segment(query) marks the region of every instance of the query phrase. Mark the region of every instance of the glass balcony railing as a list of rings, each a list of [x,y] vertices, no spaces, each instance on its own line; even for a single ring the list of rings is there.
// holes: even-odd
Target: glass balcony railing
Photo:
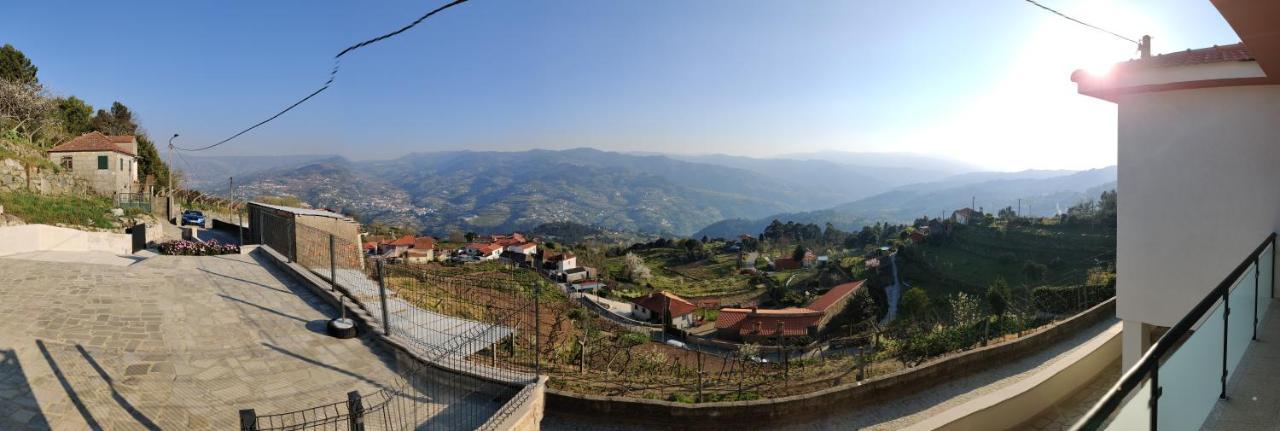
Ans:
[[[1084,430],[1199,429],[1219,400],[1228,397],[1227,386],[1251,342],[1256,339],[1258,325],[1273,299],[1276,233],[1272,233],[1214,289],[1161,337],[1103,398],[1073,429]]]

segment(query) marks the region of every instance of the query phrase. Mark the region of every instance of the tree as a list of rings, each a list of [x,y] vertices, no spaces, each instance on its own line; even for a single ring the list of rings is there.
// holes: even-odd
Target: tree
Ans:
[[[804,258],[808,250],[802,245],[798,245],[794,249],[792,253],[792,259],[798,262],[803,261]]]
[[[57,99],[57,115],[62,124],[64,130],[69,134],[73,136],[77,136],[90,131],[93,129],[93,108],[84,101],[74,96]]]
[[[477,234],[473,232],[466,232],[464,237],[467,242],[471,242],[476,238]]]
[[[649,281],[652,277],[650,270],[641,258],[633,253],[628,252],[624,258],[623,277],[628,279],[633,282],[638,283]]]
[[[1002,318],[1007,311],[1011,294],[1008,284],[1003,278],[998,278],[990,284],[986,293],[986,299],[992,315],[998,318]]]
[[[10,44],[5,44],[0,49],[0,80],[23,84],[34,84],[38,82],[37,76],[38,68],[19,50],[14,47]]]
[[[1047,273],[1048,269],[1046,265],[1030,261],[1026,261],[1023,266],[1022,270],[1024,274],[1029,282],[1036,282],[1043,281]]]
[[[7,80],[0,80],[0,125],[7,128],[14,133],[19,134],[30,141],[34,141],[36,136],[56,122],[56,106],[52,99],[45,97],[43,88],[37,82],[19,82]]]
[[[981,316],[979,301],[973,296],[962,292],[951,296],[948,300],[949,305],[953,322],[957,325],[964,326],[977,322]]]
[[[926,319],[931,310],[932,305],[926,292],[921,287],[914,287],[903,293],[899,306],[901,314],[913,322],[919,323]]]

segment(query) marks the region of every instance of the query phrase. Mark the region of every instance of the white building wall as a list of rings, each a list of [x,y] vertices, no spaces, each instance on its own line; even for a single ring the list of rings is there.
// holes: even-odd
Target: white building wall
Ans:
[[[1135,362],[1143,347],[1131,345],[1144,338],[1127,332],[1139,322],[1171,327],[1214,287],[1269,234],[1280,229],[1280,86],[1242,86],[1127,95],[1118,99],[1118,164],[1117,316],[1127,322],[1124,350],[1126,367]]]

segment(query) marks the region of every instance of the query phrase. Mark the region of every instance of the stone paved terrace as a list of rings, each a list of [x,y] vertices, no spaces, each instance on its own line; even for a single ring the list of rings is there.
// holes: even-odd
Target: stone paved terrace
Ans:
[[[365,339],[339,340],[323,335],[323,324],[335,311],[281,272],[252,255],[204,257],[155,256],[144,260],[91,256],[45,255],[0,257],[0,429],[238,429],[237,410],[252,407],[260,414],[281,413],[344,400],[347,391],[366,393],[398,383],[393,354]],[[429,391],[416,396],[442,411],[467,411],[470,417],[448,422],[459,426],[468,420],[484,421],[501,404],[493,399],[471,396],[460,401],[448,391]]]

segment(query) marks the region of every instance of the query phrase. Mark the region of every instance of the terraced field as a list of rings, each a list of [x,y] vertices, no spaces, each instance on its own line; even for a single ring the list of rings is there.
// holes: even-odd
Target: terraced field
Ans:
[[[921,247],[918,260],[908,258],[902,261],[902,275],[910,285],[924,287],[933,297],[941,297],[959,291],[980,295],[990,283],[998,278],[1003,278],[1013,287],[1027,286],[1080,284],[1085,281],[1089,268],[1112,266],[1115,259],[1115,230],[1111,227],[1049,224],[1037,226],[1007,227],[1000,225],[991,228],[967,226],[961,227],[953,232],[953,242],[928,243]],[[1028,277],[1024,269],[1028,262],[1045,265],[1048,269],[1043,278],[1038,280]]]

